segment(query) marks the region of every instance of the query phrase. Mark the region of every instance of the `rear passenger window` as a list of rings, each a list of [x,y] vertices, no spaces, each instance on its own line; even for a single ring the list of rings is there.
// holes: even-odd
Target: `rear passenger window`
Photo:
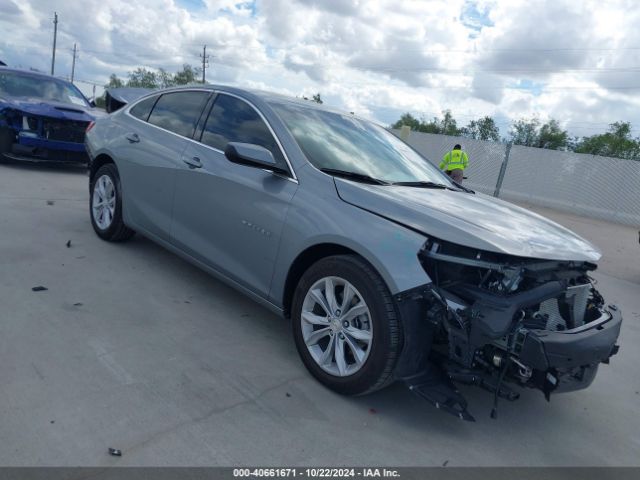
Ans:
[[[163,94],[156,103],[148,119],[149,123],[186,137],[192,137],[197,122],[201,114],[204,105],[210,93],[199,91],[185,91]]]
[[[142,100],[130,109],[129,113],[133,116],[144,121],[147,121],[152,108],[158,98],[158,95]]]
[[[202,143],[223,151],[229,142],[242,142],[260,145],[268,149],[281,167],[287,168],[284,157],[273,136],[259,114],[248,103],[228,95],[220,94],[216,100],[205,125],[201,140]]]

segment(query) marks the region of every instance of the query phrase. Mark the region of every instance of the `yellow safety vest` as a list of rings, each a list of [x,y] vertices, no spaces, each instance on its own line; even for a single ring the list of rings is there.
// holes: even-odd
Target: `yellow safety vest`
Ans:
[[[444,154],[442,161],[438,167],[442,170],[448,171],[457,169],[461,169],[463,170],[468,167],[468,157],[467,153],[461,150],[453,150]]]

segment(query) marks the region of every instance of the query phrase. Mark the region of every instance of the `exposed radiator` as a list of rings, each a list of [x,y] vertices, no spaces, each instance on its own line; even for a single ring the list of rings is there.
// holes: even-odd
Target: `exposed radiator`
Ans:
[[[589,283],[568,288],[564,296],[557,299],[551,299],[541,303],[538,315],[546,318],[546,329],[554,331],[571,329],[583,325],[588,300],[591,286]]]

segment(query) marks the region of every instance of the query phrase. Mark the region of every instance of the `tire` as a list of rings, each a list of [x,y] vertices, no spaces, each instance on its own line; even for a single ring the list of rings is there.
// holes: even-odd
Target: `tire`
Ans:
[[[340,255],[325,258],[312,265],[303,275],[295,291],[292,306],[292,324],[295,343],[304,365],[319,382],[332,390],[345,395],[361,395],[373,392],[390,384],[393,380],[392,375],[401,347],[401,325],[394,302],[386,285],[378,273],[367,263],[355,255]],[[326,291],[333,291],[335,310],[331,316],[327,315],[328,304],[333,298],[327,296]],[[346,306],[345,296],[352,299]],[[323,307],[319,299],[325,302]]]
[[[124,224],[122,217],[122,198],[121,185],[116,164],[109,163],[100,167],[92,179],[90,185],[90,215],[93,228],[97,235],[104,240],[114,242],[121,242],[130,239],[136,232],[128,227]],[[98,205],[103,205],[102,208]]]

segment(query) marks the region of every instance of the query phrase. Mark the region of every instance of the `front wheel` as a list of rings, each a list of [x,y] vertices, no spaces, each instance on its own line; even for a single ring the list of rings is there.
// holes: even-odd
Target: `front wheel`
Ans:
[[[341,394],[358,395],[373,392],[391,383],[393,370],[401,347],[401,327],[391,295],[379,274],[367,263],[355,255],[339,255],[325,258],[312,265],[302,277],[295,292],[292,307],[293,332],[297,349],[306,367],[315,378],[329,388]]]
[[[122,201],[121,186],[117,168],[114,164],[110,163],[104,165],[98,169],[91,182],[90,187],[90,211],[92,226],[99,237],[105,240],[114,242],[127,240],[133,236],[135,232],[124,224],[122,217]]]

